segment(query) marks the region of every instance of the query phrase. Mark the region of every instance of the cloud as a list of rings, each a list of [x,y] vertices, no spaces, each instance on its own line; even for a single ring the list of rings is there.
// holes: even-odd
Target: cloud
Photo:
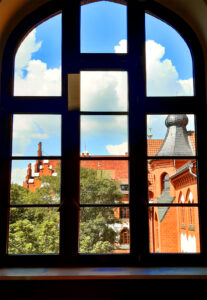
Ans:
[[[11,183],[21,185],[21,186],[23,185],[23,181],[25,181],[25,179],[27,172],[27,168],[16,168],[12,169],[11,179]]]
[[[193,80],[194,79],[190,78],[186,80],[178,80],[178,81],[182,87],[183,90],[185,95],[188,96],[192,96],[193,94]]]
[[[179,75],[175,67],[170,59],[166,59],[162,60],[164,56],[165,52],[165,48],[161,45],[152,40],[148,40],[146,43],[146,56],[147,90],[147,95],[150,96],[189,96],[193,95],[193,81],[192,77],[187,80],[183,80],[179,79]]]
[[[93,71],[89,72],[81,72],[81,110],[86,111],[127,111],[128,101],[128,93],[127,84],[128,86],[127,77],[127,72],[115,71]]]
[[[15,59],[15,73],[16,71],[19,75],[23,75],[22,73],[22,69],[26,69],[28,64],[31,59],[32,55],[32,53],[37,52],[40,48],[42,44],[42,42],[36,42],[36,29],[35,29],[31,31],[21,43],[17,51]]]
[[[127,53],[127,40],[123,39],[124,40],[120,40],[118,45],[114,46],[114,49],[115,53]]]
[[[40,60],[36,60],[32,59],[32,54],[37,51],[41,48],[42,42],[36,42],[36,28],[27,35],[27,36],[22,42],[16,54],[15,61],[14,91],[14,96],[57,96],[61,95],[61,67],[57,68],[49,69],[46,63]]]
[[[104,135],[122,135],[127,137],[127,117],[125,116],[82,116],[81,119],[81,134],[84,135],[90,135],[88,136],[95,135],[99,136]]]
[[[27,114],[29,115],[16,114],[13,118],[13,155],[24,155],[26,149],[33,139],[37,139],[42,140],[48,139],[52,136],[60,136],[61,132],[60,125],[61,127],[61,117],[57,115],[39,115]]]
[[[123,143],[118,145],[107,145],[106,148],[109,154],[112,155],[125,155],[126,151],[128,154],[128,143],[126,142]]]
[[[176,67],[170,59],[163,59],[165,52],[165,47],[159,44],[152,40],[148,40],[146,43],[146,63],[147,85],[147,96],[193,96],[193,79],[191,78],[184,80],[180,79]],[[121,40],[118,45],[114,47],[116,53],[123,53],[123,51],[127,49],[127,40]]]

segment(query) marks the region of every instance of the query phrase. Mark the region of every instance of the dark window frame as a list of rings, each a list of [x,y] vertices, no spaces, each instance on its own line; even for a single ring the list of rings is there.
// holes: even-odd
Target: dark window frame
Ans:
[[[196,265],[203,264],[207,255],[207,242],[205,238],[207,228],[206,224],[207,202],[200,200],[201,253],[196,255],[186,254],[150,254],[149,250],[147,192],[146,114],[191,113],[197,115],[197,142],[199,170],[199,193],[201,198],[205,195],[205,179],[206,161],[203,135],[206,131],[205,112],[205,96],[204,65],[202,49],[196,36],[190,27],[178,16],[162,6],[151,1],[139,2],[138,0],[128,1],[128,54],[80,54],[80,8],[79,1],[75,0],[65,1],[55,0],[42,6],[21,21],[16,27],[8,39],[4,52],[2,63],[0,126],[1,147],[0,152],[0,169],[4,175],[0,183],[2,200],[0,204],[0,257],[2,266],[16,266],[95,265],[99,264],[122,265]],[[67,111],[67,73],[76,74],[83,70],[123,70],[128,72],[129,102],[129,134],[130,154],[129,158],[130,164],[130,197],[131,227],[130,231],[131,253],[126,255],[78,255],[78,210],[73,199],[77,202],[79,191],[79,126],[80,112],[76,110],[72,111]],[[60,255],[44,255],[8,256],[6,252],[8,225],[8,207],[11,153],[11,137],[12,119],[11,115],[16,113],[62,114],[62,137],[67,136],[67,139],[62,139],[62,173],[61,194],[62,198],[61,215]],[[24,35],[33,27],[62,9],[62,20],[63,24],[62,39],[62,97],[12,97],[13,70],[13,60],[16,48]],[[151,13],[169,24],[181,34],[191,51],[194,69],[195,97],[146,97],[145,50],[144,12]],[[69,178],[64,177],[69,166],[72,174]],[[68,179],[71,183],[70,190],[67,185]],[[69,232],[74,232],[69,235],[70,239],[66,238]],[[139,216],[135,213],[139,211]]]

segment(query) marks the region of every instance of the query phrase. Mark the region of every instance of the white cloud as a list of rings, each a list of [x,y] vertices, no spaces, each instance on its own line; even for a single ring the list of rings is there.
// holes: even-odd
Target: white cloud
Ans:
[[[127,76],[127,72],[115,71],[94,71],[90,72],[81,72],[81,110],[90,111],[90,110],[95,111],[126,111],[128,102],[128,92],[127,85],[128,87]]]
[[[114,49],[115,53],[127,53],[127,40],[124,39],[119,41],[119,45],[114,46]]]
[[[22,69],[28,68],[27,67],[27,66],[32,57],[32,53],[37,52],[40,48],[42,44],[41,42],[36,43],[36,29],[35,29],[31,31],[21,43],[17,51],[15,59],[15,72],[19,73],[18,74],[22,75]]]
[[[193,94],[193,80],[194,79],[190,78],[186,80],[180,80],[178,81],[182,87],[183,90],[185,95],[188,96],[192,96]]]
[[[127,117],[125,116],[82,116],[81,119],[81,133],[84,137],[85,134],[101,136],[102,135],[120,135],[127,136],[127,127],[128,129],[127,122]]]
[[[165,52],[165,48],[161,45],[152,40],[148,40],[146,43],[146,63],[147,85],[147,96],[193,96],[193,79],[191,78],[184,80],[180,79],[176,67],[170,59],[163,59]],[[127,49],[127,40],[121,40],[118,45],[114,47],[116,53],[123,53],[123,51]]]
[[[126,151],[128,154],[128,143],[126,142],[123,143],[118,145],[107,145],[106,148],[109,154],[112,155],[125,155]]]
[[[23,181],[25,181],[25,178],[27,174],[27,168],[16,168],[12,169],[11,179],[11,183],[14,183],[22,186],[23,185]]]
[[[27,115],[15,114],[13,120],[13,155],[24,155],[25,150],[28,146],[31,143],[32,139],[37,139],[42,140],[50,138],[52,136],[60,136],[60,128],[61,120],[60,116],[56,115],[50,116],[52,115],[33,115],[29,114]]]
[[[148,40],[146,43],[146,60],[147,82],[147,96],[188,96],[193,95],[193,81],[191,77],[187,80],[183,80],[179,79],[179,75],[175,67],[170,59],[166,59],[162,60],[165,53],[165,48],[161,45],[152,40]]]
[[[15,61],[14,93],[15,96],[57,96],[61,95],[61,67],[57,68],[49,69],[48,68],[46,63],[40,60],[36,60],[32,59],[32,54],[40,49],[42,44],[41,42],[36,42],[36,28],[33,31],[29,33],[27,37],[23,40],[16,54]]]

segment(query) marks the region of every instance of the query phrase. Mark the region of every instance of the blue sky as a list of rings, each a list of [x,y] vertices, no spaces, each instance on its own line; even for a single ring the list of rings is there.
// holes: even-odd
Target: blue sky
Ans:
[[[36,32],[36,41],[38,42],[42,42],[42,45],[38,52],[34,52],[32,56],[32,59],[40,59],[44,62],[47,62],[47,67],[50,68],[58,68],[61,64],[61,47],[62,39],[61,30],[62,14],[58,14],[58,15],[40,24]]]
[[[165,53],[162,60],[166,59],[171,59],[177,70],[181,79],[187,79],[192,76],[192,63],[191,54],[189,49],[186,45],[183,39],[180,35],[175,29],[168,25],[164,22],[146,13],[145,22],[145,28],[146,40],[153,40],[165,47]]]
[[[61,96],[61,13],[42,23],[29,33],[17,51],[15,62],[14,95],[29,96]],[[193,94],[192,61],[188,47],[182,38],[174,29],[158,19],[146,14],[146,54],[147,96],[189,96]],[[81,51],[91,53],[127,53],[127,15],[126,6],[106,1],[81,6]],[[86,111],[128,111],[128,103],[127,72],[98,71],[100,72],[81,72],[81,110]],[[127,117],[81,117],[81,152],[86,150],[95,155],[121,155],[128,151]],[[43,155],[58,155],[62,152],[60,148],[61,134],[61,118],[56,116],[43,116],[42,119],[33,115],[28,120],[23,115],[14,126],[13,137],[13,155],[36,155],[38,141],[43,141]],[[166,130],[163,117],[152,117],[152,128],[153,138],[164,138]]]
[[[81,52],[90,53],[114,53],[114,46],[118,44],[120,40],[127,39],[127,13],[126,8],[124,5],[104,1],[97,3],[93,3],[89,5],[83,5],[81,8]]]

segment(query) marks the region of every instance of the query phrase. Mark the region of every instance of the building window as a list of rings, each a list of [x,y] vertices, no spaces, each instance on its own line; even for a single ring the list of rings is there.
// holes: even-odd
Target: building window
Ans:
[[[114,256],[121,263],[155,260],[162,260],[166,253],[177,254],[182,263],[183,252],[200,254],[200,227],[206,212],[199,213],[205,196],[203,180],[205,172],[204,140],[202,136],[204,120],[204,87],[201,78],[203,67],[200,46],[192,31],[181,19],[156,3],[137,1],[104,1],[93,3],[73,1],[46,4],[20,23],[9,38],[4,54],[2,71],[1,112],[1,164],[4,175],[0,184],[3,202],[0,208],[0,255],[6,256],[6,262],[12,261],[12,255],[17,254],[16,261],[24,261],[26,255],[31,262],[42,260],[41,253],[52,266],[53,255],[60,262],[83,264],[89,258],[98,264],[104,256],[112,264]],[[116,17],[108,16],[118,29],[111,35],[100,35],[99,31],[95,32],[95,37],[90,36],[90,30],[95,30],[96,26],[90,26],[90,18],[106,24],[105,20],[96,20],[96,12],[107,11],[109,5],[117,13]],[[184,221],[182,212],[189,207],[189,221],[195,225],[194,236],[190,227],[186,233],[178,225]],[[193,191],[193,201],[180,202],[179,195],[186,195],[187,189]],[[58,38],[58,46],[46,39],[50,37],[51,27]],[[53,57],[47,56],[48,44],[52,45]],[[125,16],[125,23],[120,26],[120,16]],[[99,23],[99,30],[110,29],[105,27]],[[24,51],[29,48],[30,52],[24,55]],[[42,28],[49,30],[45,35]]]
[[[126,228],[125,228],[121,231],[120,236],[120,244],[129,244],[129,230]]]
[[[169,190],[170,188],[169,176],[170,175],[167,174],[163,175],[162,180],[162,190]]]

